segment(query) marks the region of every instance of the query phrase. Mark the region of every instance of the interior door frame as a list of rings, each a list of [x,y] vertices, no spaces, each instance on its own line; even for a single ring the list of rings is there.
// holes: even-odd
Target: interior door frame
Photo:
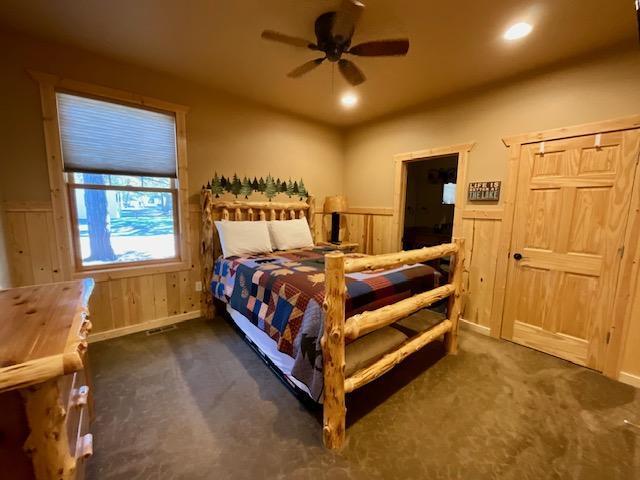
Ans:
[[[394,155],[394,182],[393,217],[392,230],[394,237],[394,250],[399,252],[402,248],[402,239],[404,228],[404,214],[406,202],[407,170],[407,164],[414,162],[452,155],[458,156],[455,207],[454,205],[453,237],[459,236],[462,228],[462,213],[464,208],[465,200],[468,156],[475,143],[460,144],[420,150]]]
[[[573,126],[504,137],[502,140],[509,152],[507,180],[504,190],[504,213],[499,243],[499,254],[496,268],[495,281],[490,323],[492,337],[500,338],[502,329],[508,273],[511,263],[511,247],[517,190],[517,181],[520,165],[521,150],[523,145],[566,138],[640,128],[640,114],[620,118]],[[613,316],[609,328],[610,338],[606,348],[603,374],[614,379],[619,378],[624,352],[624,341],[631,322],[633,297],[636,286],[640,279],[640,168],[636,168],[629,213],[623,246],[625,254],[621,262],[614,298]]]

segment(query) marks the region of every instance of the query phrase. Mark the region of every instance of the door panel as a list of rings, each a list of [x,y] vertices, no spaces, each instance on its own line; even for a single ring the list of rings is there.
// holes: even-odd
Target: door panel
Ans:
[[[602,369],[612,306],[634,176],[638,159],[640,131],[636,129],[525,145],[521,149],[511,253],[521,253],[521,260],[510,258],[502,337],[598,370]]]

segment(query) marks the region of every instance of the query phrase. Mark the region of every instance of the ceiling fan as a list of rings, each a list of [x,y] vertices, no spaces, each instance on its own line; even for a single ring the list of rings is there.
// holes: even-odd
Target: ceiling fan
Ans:
[[[272,30],[266,30],[261,33],[263,39],[279,42],[324,53],[325,55],[305,63],[289,72],[288,76],[292,78],[298,78],[312,70],[327,60],[338,64],[339,70],[350,85],[356,86],[364,82],[366,78],[364,74],[352,61],[342,57],[346,54],[358,56],[402,56],[407,54],[409,47],[409,39],[391,39],[366,42],[351,46],[351,41],[355,28],[364,8],[364,4],[356,0],[343,0],[340,10],[327,12],[319,16],[315,22],[316,43],[301,38],[288,35]]]

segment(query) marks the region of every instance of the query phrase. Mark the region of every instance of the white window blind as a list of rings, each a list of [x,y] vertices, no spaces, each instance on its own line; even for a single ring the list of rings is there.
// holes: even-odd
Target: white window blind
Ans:
[[[57,100],[64,169],[69,172],[88,172],[176,178],[176,134],[175,119],[173,115],[65,93],[57,92]]]

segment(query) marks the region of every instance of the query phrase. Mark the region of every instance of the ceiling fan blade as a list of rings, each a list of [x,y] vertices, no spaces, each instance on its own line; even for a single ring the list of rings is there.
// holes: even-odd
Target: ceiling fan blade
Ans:
[[[298,47],[307,48],[314,50],[318,47],[313,43],[305,39],[288,35],[278,32],[271,30],[264,30],[260,36],[264,39],[279,42]]]
[[[338,43],[343,42],[350,39],[364,8],[364,4],[357,0],[343,0],[340,9],[336,12],[331,33]]]
[[[344,77],[352,86],[356,86],[364,82],[366,78],[362,71],[352,62],[349,60],[343,59],[339,59],[338,66],[340,71]]]
[[[409,49],[409,39],[393,39],[391,40],[383,40],[367,42],[356,45],[349,49],[348,53],[360,56],[399,56],[406,55]]]
[[[287,74],[288,77],[293,78],[297,78],[307,73],[315,68],[321,64],[325,59],[325,57],[321,58],[318,58],[307,62],[301,65],[293,70]]]

